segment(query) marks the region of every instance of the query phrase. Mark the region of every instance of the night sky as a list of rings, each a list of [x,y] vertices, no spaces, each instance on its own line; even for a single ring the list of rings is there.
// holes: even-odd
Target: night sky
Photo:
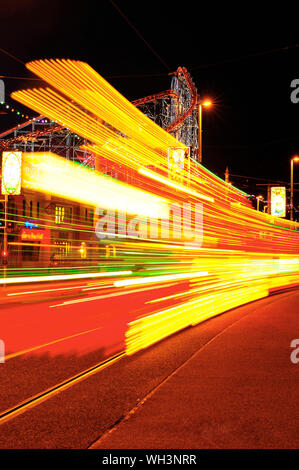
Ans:
[[[231,178],[234,184],[250,192],[254,190],[255,181],[248,177],[259,178],[261,183],[270,180],[289,181],[290,157],[299,152],[299,104],[293,104],[290,99],[290,82],[299,77],[298,64],[299,55],[298,12],[289,7],[269,7],[264,11],[261,3],[218,4],[214,2],[184,1],[179,2],[161,1],[114,1],[156,53],[152,52],[109,0],[87,1],[81,2],[80,9],[76,2],[66,0],[45,2],[38,0],[11,0],[0,7],[1,15],[0,46],[23,62],[41,58],[71,58],[86,61],[124,95],[131,100],[170,88],[170,78],[168,74],[179,66],[187,67],[202,97],[210,97],[215,103],[214,107],[203,113],[203,164],[223,178],[226,165],[233,175],[247,176],[248,180],[236,176]],[[20,88],[42,85],[41,81],[28,80],[34,76],[19,62],[0,51],[1,63],[0,75],[28,78],[27,80],[5,79],[6,91],[6,101],[11,104],[10,92]],[[1,131],[23,121],[13,113],[0,114],[0,125]],[[299,164],[295,174],[295,181],[299,181]],[[267,195],[259,188],[254,192]],[[22,109],[21,105],[13,103],[18,109]],[[27,110],[30,117],[36,114]]]

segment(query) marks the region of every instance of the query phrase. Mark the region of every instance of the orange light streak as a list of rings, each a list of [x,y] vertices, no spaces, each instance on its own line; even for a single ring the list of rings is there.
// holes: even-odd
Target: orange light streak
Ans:
[[[69,128],[73,132],[89,141],[84,148],[95,154],[96,169],[104,158],[108,166],[112,164],[133,172],[132,185],[119,186],[116,179],[111,178],[106,186],[108,197],[100,199],[92,198],[87,189],[78,191],[80,178],[75,186],[78,194],[74,196],[70,183],[64,193],[54,192],[66,198],[76,198],[87,203],[107,207],[115,192],[123,188],[120,202],[112,207],[145,215],[176,202],[181,205],[185,202],[195,203],[200,200],[203,205],[203,230],[201,247],[184,246],[185,240],[177,227],[173,231],[174,238],[160,239],[157,234],[151,238],[146,235],[139,237],[125,233],[121,244],[117,245],[116,255],[121,257],[120,264],[139,267],[136,271],[123,271],[132,274],[135,278],[115,280],[112,291],[102,296],[67,301],[58,306],[78,304],[145,290],[157,291],[157,296],[146,303],[147,308],[156,308],[129,323],[126,338],[127,353],[131,354],[160,340],[179,330],[243,304],[266,296],[273,290],[292,285],[299,285],[299,224],[259,212],[252,208],[246,194],[214,175],[207,169],[191,159],[176,180],[174,176],[169,177],[168,147],[184,147],[184,145],[152,121],[128,101],[88,65],[82,62],[67,60],[47,60],[28,63],[28,68],[49,83],[55,90],[49,88],[20,91],[13,94],[13,98]],[[42,186],[37,177],[33,179],[31,189],[47,191],[52,194],[56,183],[52,179]],[[36,160],[39,167],[50,174],[51,170],[42,159]],[[92,184],[93,178],[90,172],[85,173],[77,168],[77,174],[88,175],[84,181]],[[98,182],[109,181],[101,178],[99,172],[93,172]],[[176,289],[163,292],[159,295],[158,290],[164,287]],[[62,167],[55,163],[53,167],[57,174]],[[125,289],[135,285],[137,290]],[[118,235],[114,236],[113,243],[116,244]],[[74,174],[67,182],[74,181]],[[148,207],[141,196],[147,199]],[[181,226],[185,220],[182,215]],[[195,208],[192,213],[195,218]]]

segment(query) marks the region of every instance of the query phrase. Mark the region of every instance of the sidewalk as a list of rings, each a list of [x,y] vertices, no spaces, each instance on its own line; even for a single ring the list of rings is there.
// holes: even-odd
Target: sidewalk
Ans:
[[[272,298],[272,302],[251,313],[252,304],[247,305],[249,314],[229,327],[205,346],[154,391],[119,424],[96,443],[92,448],[116,449],[131,449],[135,448],[152,449],[248,448],[299,448],[299,424],[298,419],[299,391],[299,364],[293,364],[290,359],[292,339],[299,338],[299,291],[294,291]]]

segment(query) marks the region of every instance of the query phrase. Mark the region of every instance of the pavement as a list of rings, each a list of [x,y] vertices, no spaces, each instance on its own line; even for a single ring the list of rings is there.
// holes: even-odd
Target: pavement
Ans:
[[[292,339],[299,338],[299,290],[271,297],[270,302],[261,302],[259,308],[252,309],[252,305],[248,305],[248,313],[229,325],[196,351],[189,358],[153,389],[113,427],[105,432],[92,446],[92,448],[113,449],[194,449],[279,448],[298,448],[299,444],[298,398],[299,380],[299,363],[295,364],[289,359],[293,350],[290,346]]]

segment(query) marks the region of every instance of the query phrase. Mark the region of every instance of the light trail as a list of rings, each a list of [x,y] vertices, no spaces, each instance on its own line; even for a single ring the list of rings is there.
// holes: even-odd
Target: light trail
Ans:
[[[166,200],[141,190],[133,188],[126,184],[94,172],[93,170],[82,167],[61,157],[52,153],[41,152],[23,154],[23,170],[22,187],[29,189],[44,192],[75,201],[99,207],[123,211],[127,210],[129,213],[152,217],[163,217],[167,218],[169,214],[168,204]]]
[[[0,278],[0,284],[29,283],[51,281],[57,281],[68,280],[92,278],[105,277],[119,276],[128,275],[132,274],[132,271],[119,271],[115,272],[111,271],[112,272],[90,273],[71,274],[63,275],[51,275],[24,277],[4,278]]]
[[[210,202],[214,202],[214,198],[209,197],[199,193],[195,191],[171,181],[158,175],[153,172],[150,171],[143,168],[140,168],[138,171],[139,173],[148,177],[165,185],[176,189],[183,192],[191,195],[199,199],[204,200]]]
[[[184,160],[178,173],[173,172],[174,165],[170,161],[169,147],[186,147],[136,108],[87,64],[70,60],[42,60],[29,63],[27,67],[47,82],[51,87],[16,92],[11,96],[23,104],[56,121],[89,142],[82,147],[93,155],[96,172],[77,166],[75,173],[54,160],[51,169],[41,154],[32,167],[52,176],[45,181],[36,174],[25,173],[31,189],[41,191],[85,204],[115,209],[143,217],[145,231],[132,231],[123,214],[117,218],[118,233],[108,216],[106,222],[109,239],[103,242],[112,246],[106,248],[107,263],[114,263],[125,271],[132,267],[130,279],[116,279],[112,287],[125,289],[97,296],[70,300],[52,307],[78,304],[78,315],[82,303],[137,293],[150,288],[153,293],[163,287],[170,287],[157,299],[152,298],[142,305],[134,308],[132,299],[132,314],[139,318],[129,323],[126,335],[127,353],[131,354],[166,337],[175,332],[250,301],[269,295],[270,291],[289,285],[299,285],[299,264],[298,259],[299,225],[254,210],[246,194],[226,182],[192,159]],[[99,258],[102,247],[98,241],[90,241],[89,230],[83,234],[95,261]],[[172,205],[177,203],[178,211],[187,202],[192,204],[189,228],[185,231],[188,220],[186,213],[170,214]],[[144,218],[157,212],[162,218],[152,232]],[[193,235],[202,235],[197,246],[191,246]],[[197,227],[195,218],[202,215],[202,226]],[[115,178],[100,175],[111,170]],[[195,208],[196,201],[201,202],[202,212]],[[84,290],[95,290],[101,287],[94,286]],[[145,305],[158,311],[147,311]],[[101,226],[99,235],[106,236]],[[60,181],[56,174],[63,174]],[[130,184],[119,183],[122,179]],[[76,231],[76,225],[69,230]],[[121,194],[117,200],[115,193]],[[158,303],[165,302],[167,307]],[[135,290],[126,289],[134,286]]]
[[[195,272],[191,273],[185,273],[166,275],[156,276],[140,279],[121,280],[114,282],[114,286],[117,287],[130,286],[135,285],[139,285],[169,281],[181,280],[194,278],[199,277],[208,276],[208,272]]]
[[[96,331],[100,330],[102,327],[98,327],[96,328],[78,333],[61,338],[38,345],[29,348],[13,353],[9,354],[5,356],[5,362],[13,358],[36,351],[43,348],[71,339]]]
[[[31,291],[26,291],[10,293],[7,293],[7,296],[15,296],[32,294],[43,293],[59,291],[71,290],[78,289],[82,288],[81,289],[85,287],[85,285],[80,286],[64,287],[59,288],[55,288],[43,289]]]
[[[152,290],[160,288],[169,287],[172,285],[170,284],[166,284],[164,285],[158,286],[154,286],[140,290],[140,289],[131,290],[124,292],[124,291],[97,296],[93,297],[89,297],[81,299],[72,300],[66,301],[62,303],[48,306],[51,308],[56,307],[63,307],[69,305],[78,304],[82,303],[95,301],[117,297],[121,296],[130,295],[134,293],[138,293],[143,292],[148,290]]]
[[[142,145],[148,145],[155,148],[160,147],[162,142],[165,146],[178,146],[178,140],[176,139],[146,116],[116,90],[102,77],[98,74],[87,64],[83,62],[70,60],[41,60],[32,62],[26,65],[29,70],[38,75],[54,87],[60,90],[71,99],[95,115],[100,116],[107,122],[116,129],[120,129],[127,135],[136,140],[141,140]]]
[[[250,287],[247,286],[210,294],[201,297],[194,300],[182,303],[178,306],[173,307],[148,315],[129,323],[129,327],[126,336],[126,353],[130,355],[153,344],[186,327],[193,326],[206,319],[248,302],[259,299],[268,295],[268,290],[263,286],[254,285]]]

